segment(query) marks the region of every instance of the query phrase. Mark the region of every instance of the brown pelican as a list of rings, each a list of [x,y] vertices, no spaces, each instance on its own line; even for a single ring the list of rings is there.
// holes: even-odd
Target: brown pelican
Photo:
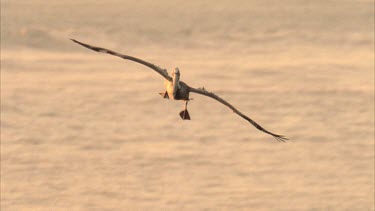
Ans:
[[[180,72],[178,68],[175,69],[171,76],[169,76],[167,70],[145,61],[134,57],[118,53],[114,51],[99,47],[92,46],[78,41],[73,39],[70,40],[81,45],[87,48],[98,52],[105,53],[119,57],[124,59],[133,61],[144,65],[154,70],[166,79],[165,83],[166,91],[162,93],[158,93],[163,96],[162,97],[166,99],[181,100],[185,101],[185,108],[180,113],[181,118],[184,120],[190,120],[190,116],[187,109],[187,105],[190,99],[189,96],[190,92],[200,94],[214,99],[220,102],[230,108],[233,112],[237,114],[246,120],[259,130],[263,132],[273,136],[277,141],[282,141],[289,140],[284,136],[275,134],[267,130],[262,127],[257,123],[239,111],[234,107],[226,101],[221,98],[215,94],[207,91],[203,88],[194,88],[187,85],[187,84],[180,80]]]

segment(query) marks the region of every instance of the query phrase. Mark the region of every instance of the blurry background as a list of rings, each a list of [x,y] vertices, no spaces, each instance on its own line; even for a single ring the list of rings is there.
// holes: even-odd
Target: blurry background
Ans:
[[[211,1],[116,1],[44,1],[40,0],[22,1],[1,0],[1,210],[231,210],[374,210],[374,1],[366,0]],[[270,131],[288,136],[291,140],[284,144],[261,132],[217,102],[205,97],[194,95],[189,107],[192,121],[182,121],[178,114],[184,103],[164,100],[157,93],[163,91],[163,78],[151,70],[139,64],[87,50],[70,41],[69,37],[94,45],[104,47],[141,58],[168,69],[180,67],[182,80],[192,86],[205,88],[218,94]]]

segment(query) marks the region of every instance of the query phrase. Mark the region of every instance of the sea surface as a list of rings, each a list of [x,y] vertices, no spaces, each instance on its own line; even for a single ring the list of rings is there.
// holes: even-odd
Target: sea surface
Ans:
[[[123,1],[117,0],[101,1],[85,0],[79,1],[1,0],[1,210],[272,210],[374,210],[374,1],[360,0],[212,1]],[[164,92],[163,78],[145,66],[108,55],[96,53],[71,42],[70,38],[140,58],[172,71],[177,66],[181,72],[181,80],[194,87],[202,87],[218,95],[270,131],[287,136],[289,141],[282,143],[255,128],[222,104],[206,97],[193,94],[188,106],[192,121],[182,121],[178,114],[185,103],[162,99],[158,92]]]

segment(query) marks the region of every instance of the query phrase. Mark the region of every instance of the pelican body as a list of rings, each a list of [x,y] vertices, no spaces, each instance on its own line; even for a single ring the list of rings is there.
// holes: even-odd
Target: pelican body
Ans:
[[[172,81],[166,80],[164,84],[167,90],[163,93],[158,93],[161,95],[166,99],[180,100],[184,100],[185,101],[185,105],[184,109],[180,113],[181,118],[184,120],[189,120],[191,119],[189,113],[187,109],[187,105],[189,100],[189,89],[190,87],[180,80],[180,72],[178,68],[175,68],[175,70],[172,74]]]
[[[168,97],[169,99],[178,100],[189,100],[189,89],[187,85],[184,82],[180,81],[180,72],[178,68],[176,68],[172,75],[172,81],[166,80],[164,84],[166,88],[166,94],[168,95],[163,97]]]
[[[246,120],[256,128],[261,131],[268,134],[273,136],[276,140],[281,141],[289,140],[285,136],[275,134],[265,129],[253,120],[247,116],[242,113],[229,103],[221,98],[215,94],[207,91],[203,88],[194,88],[189,86],[185,83],[180,80],[180,72],[178,68],[175,68],[170,77],[166,70],[159,67],[153,64],[137,58],[130,56],[118,53],[114,51],[99,47],[92,46],[78,41],[73,39],[70,39],[74,42],[87,48],[97,52],[104,53],[119,57],[123,59],[130,60],[144,65],[154,70],[166,79],[165,83],[164,83],[166,90],[165,92],[159,93],[162,97],[166,99],[181,100],[185,102],[185,107],[180,113],[180,117],[184,120],[191,120],[189,113],[187,109],[187,105],[190,100],[189,95],[191,92],[203,95],[211,98],[223,104],[229,108],[235,113],[241,117]]]

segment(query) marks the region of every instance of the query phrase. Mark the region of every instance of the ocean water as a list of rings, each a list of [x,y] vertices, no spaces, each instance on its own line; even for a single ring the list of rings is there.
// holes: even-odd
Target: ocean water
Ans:
[[[365,0],[329,1],[191,1],[78,1],[11,1],[1,0],[1,210],[374,210],[374,2]],[[70,41],[70,38],[144,59],[170,71],[179,66],[182,80],[193,87],[202,87],[217,94],[270,131],[287,136],[291,140],[283,144],[258,130],[223,105],[209,98],[193,94],[188,107],[192,121],[182,121],[178,114],[183,107],[183,102],[164,100],[157,94],[164,91],[163,78],[148,68],[138,64],[88,50]]]

